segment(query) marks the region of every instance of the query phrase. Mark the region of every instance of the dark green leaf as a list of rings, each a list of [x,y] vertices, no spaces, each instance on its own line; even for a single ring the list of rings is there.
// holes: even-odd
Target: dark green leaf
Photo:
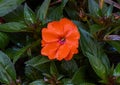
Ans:
[[[89,59],[89,61],[92,67],[96,73],[99,77],[105,80],[107,77],[108,76],[107,69],[102,61],[98,58],[96,57],[98,56],[95,56],[92,54],[86,52],[86,55]]]
[[[8,36],[4,33],[0,32],[0,47],[1,49],[5,48],[8,44],[9,40]]]
[[[62,0],[61,7],[64,8],[68,1],[69,0]]]
[[[40,70],[40,71],[46,73],[44,72],[48,72],[49,66],[50,66],[48,62],[49,62],[51,61],[47,58],[43,56],[38,56],[36,57],[35,57],[30,60],[24,63],[27,64],[25,65],[31,66]]]
[[[8,56],[1,51],[0,52],[0,82],[10,85],[11,80],[12,81],[16,81],[16,74],[15,69],[13,64],[10,60]]]
[[[5,21],[8,22],[17,22],[24,21],[24,9],[22,5],[20,5],[20,6],[16,8],[16,9],[4,16]]]
[[[120,41],[109,41],[107,42],[111,45],[120,53]]]
[[[25,69],[25,74],[28,79],[32,81],[43,78],[43,76],[41,72],[37,69],[31,66],[26,66]]]
[[[48,19],[53,20],[59,20],[62,16],[63,18],[63,10],[65,6],[68,1],[69,0],[62,0],[62,2],[60,6],[56,6],[58,7],[52,9],[48,15]]]
[[[72,60],[68,61],[62,61],[62,64],[61,65],[64,70],[71,75],[77,70],[78,70],[78,67],[76,62],[74,61],[76,60]]]
[[[33,43],[26,46],[17,51],[14,55],[13,62],[15,63],[26,51],[30,48],[31,49],[37,46],[38,44],[39,46],[40,39],[36,40],[38,41],[33,42]]]
[[[11,22],[9,23],[1,24],[0,27],[0,31],[7,32],[24,32],[25,31],[26,33],[26,28],[25,30],[26,26],[26,25],[21,23],[15,22]]]
[[[24,0],[0,0],[0,17],[3,16],[17,8]]]
[[[72,83],[76,85],[78,85],[83,82],[85,82],[85,69],[86,71],[85,67],[80,67],[74,75],[72,79]]]
[[[30,24],[34,24],[36,21],[35,13],[26,5],[28,4],[25,4],[24,9],[24,16],[25,22],[29,25]]]
[[[24,32],[16,32],[12,33],[14,32],[10,32],[6,34],[9,36],[10,42],[14,43],[15,45],[20,46],[18,47],[15,46],[14,48],[20,49],[18,48],[21,47],[22,47],[26,45],[27,44],[31,43],[29,35],[31,33],[26,32],[28,33]],[[28,41],[29,41],[29,42],[28,43]],[[12,45],[11,46],[12,48]]]
[[[70,18],[76,20],[74,19],[78,19],[78,17],[77,10],[76,12],[72,6],[67,7],[69,6],[67,6],[66,5],[65,10],[67,14]]]
[[[63,17],[63,13],[62,8],[63,7],[59,6],[55,8],[52,8],[50,11],[50,12],[47,17],[48,17],[48,19],[52,21],[53,20],[58,20]]]
[[[34,57],[34,58],[26,62],[27,65],[31,65],[35,67],[36,66],[49,62],[51,60],[48,60],[48,58],[40,56],[36,57]]]
[[[50,73],[53,75],[59,76],[57,75],[59,74],[56,66],[54,62],[51,62],[50,65]]]
[[[88,83],[85,82],[85,83],[78,84],[81,85],[94,85],[96,84]]]
[[[77,10],[77,6],[76,8],[77,2],[75,0],[72,0],[68,1],[68,2],[65,7],[65,11],[70,18],[70,19],[77,20],[78,20],[79,16]],[[84,1],[83,2],[84,4]]]
[[[75,85],[73,84],[72,84],[71,79],[68,79],[64,78],[63,80],[62,78],[62,82],[65,84],[62,85]]]
[[[97,15],[99,8],[99,7],[98,3],[94,0],[88,0],[88,7],[90,8],[88,8],[91,15],[98,16],[98,13]]]
[[[17,51],[14,55],[13,62],[13,63],[17,63],[16,62],[26,51],[30,46],[29,44],[28,46],[26,46]]]
[[[106,17],[108,17],[112,16],[113,6],[114,5],[110,5],[108,8],[106,13],[105,14]]]
[[[28,85],[48,85],[46,84],[45,84],[43,80],[37,80],[33,82]]]
[[[114,70],[113,76],[114,75],[116,77],[120,77],[120,63],[119,63]]]
[[[120,0],[117,0],[119,4],[120,4]]]
[[[120,78],[119,76],[116,80],[116,81],[118,84],[119,85],[120,83]]]
[[[82,51],[87,58],[88,58],[91,65],[94,70],[98,76],[104,80],[105,82],[106,80],[106,79],[109,73],[110,69],[110,64],[106,54],[104,52],[100,46],[97,41],[95,41],[89,33],[84,30],[83,29],[79,23],[77,23],[80,31],[81,33],[81,38],[80,43],[81,41],[81,47]]]
[[[16,49],[18,48],[9,48],[5,50],[5,55],[6,53],[11,60],[14,58],[14,54],[15,54],[17,50]]]
[[[51,0],[44,0],[44,1],[40,7],[37,12],[37,18],[41,21],[43,21],[46,17],[49,5]]]
[[[90,25],[90,30],[91,34],[94,34],[99,31],[99,30],[103,27],[97,24],[92,24],[94,25]]]

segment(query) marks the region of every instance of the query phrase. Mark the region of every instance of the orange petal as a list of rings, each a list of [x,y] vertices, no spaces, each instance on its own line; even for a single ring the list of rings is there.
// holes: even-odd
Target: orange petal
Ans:
[[[56,57],[56,59],[61,61],[63,59],[68,56],[68,55],[70,51],[70,49],[68,45],[66,44],[62,44],[64,45],[61,45],[57,52]]]
[[[57,50],[53,50],[49,53],[48,57],[50,60],[55,59],[55,57]]]
[[[69,32],[66,36],[66,38],[73,39],[79,39],[80,37],[80,35],[78,31],[73,31]]]
[[[54,22],[50,22],[47,27],[50,31],[51,30],[58,35],[61,35],[59,36],[63,35],[63,29],[64,31],[63,26],[64,25],[60,25],[62,24],[58,21],[52,21]]]
[[[51,43],[51,44],[48,44],[44,46],[44,47],[41,49],[41,54],[49,57],[49,59],[54,59],[55,56],[54,56],[54,53],[53,52],[55,52],[59,48],[59,43]],[[49,56],[49,55],[51,55]],[[53,54],[52,53],[53,53]],[[52,55],[52,56],[51,56]]]
[[[72,59],[73,55],[73,53],[70,53],[65,59],[66,61],[67,59],[67,61]]]
[[[41,45],[42,47],[46,45],[47,43],[43,40],[41,40]]]
[[[42,39],[46,42],[54,42],[59,40],[59,36],[58,35],[57,36],[55,32],[46,28],[43,28],[42,31]]]
[[[69,40],[70,39],[66,39],[65,43],[69,45],[69,47],[73,47],[78,48],[79,44],[78,40],[76,39],[75,39],[71,41],[71,39]]]
[[[77,27],[72,21],[66,18],[62,18],[60,21],[60,22],[63,26],[68,25],[68,24],[72,26],[76,29]]]
[[[74,27],[70,26],[71,25],[66,25],[64,29],[66,31],[67,31],[67,32],[66,37],[67,38],[75,39],[79,39],[80,37],[80,32],[79,34],[77,27],[75,30]],[[68,32],[67,30],[69,27],[69,31]]]
[[[64,59],[67,60],[71,60],[73,56],[73,55],[78,53],[78,50],[76,48],[72,48],[70,51],[69,55]]]

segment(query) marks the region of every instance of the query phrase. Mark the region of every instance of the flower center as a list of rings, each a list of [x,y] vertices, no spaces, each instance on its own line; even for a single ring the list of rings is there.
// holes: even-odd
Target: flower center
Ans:
[[[64,38],[60,38],[59,42],[60,44],[64,44],[65,42],[65,38],[63,37]]]

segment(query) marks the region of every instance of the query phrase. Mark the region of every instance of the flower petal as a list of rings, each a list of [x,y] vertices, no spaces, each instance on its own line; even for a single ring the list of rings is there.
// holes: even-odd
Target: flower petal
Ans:
[[[58,35],[61,35],[59,36],[63,35],[63,29],[64,31],[63,26],[64,25],[60,25],[62,24],[58,21],[52,21],[54,22],[50,22],[47,27],[47,28],[51,30]]]
[[[51,30],[47,29],[48,28],[43,28],[42,31],[42,39],[46,42],[54,42],[59,40],[59,36],[57,35],[56,34],[56,33]]]
[[[68,39],[67,38],[65,43],[69,45],[69,47],[71,47],[78,48],[79,44],[78,40],[76,39],[75,39],[71,41],[71,38],[70,40]]]
[[[52,44],[48,44],[44,46],[41,50],[41,54],[49,57],[49,59],[54,59],[55,58],[55,54],[57,50],[59,47],[59,43],[50,43]],[[53,54],[52,55],[52,53],[53,53]]]
[[[74,48],[73,47],[70,51],[69,55],[64,59],[67,60],[71,60],[73,56],[73,55],[78,53],[78,49]]]
[[[73,29],[75,28],[69,25],[65,25],[64,30],[67,34],[66,35],[67,38],[75,39],[79,39],[80,37],[80,33],[79,33],[77,28],[75,29]],[[68,29],[70,30],[67,30]]]
[[[72,35],[66,38],[66,43],[72,46],[78,47],[79,43],[79,39],[75,39],[77,38],[77,36],[75,37]]]
[[[68,55],[70,51],[70,49],[68,45],[66,44],[62,44],[64,45],[61,45],[57,52],[56,57],[56,59],[61,61],[63,59],[68,56]]]
[[[55,59],[59,60],[59,61],[63,59],[68,60],[70,60],[73,56],[75,54],[79,51],[77,49],[79,45],[78,39],[79,41],[80,35],[78,31],[77,26],[70,20],[66,18],[64,18],[59,21],[55,21],[51,22],[47,25],[47,28],[43,28],[42,31],[42,39],[41,43],[43,44],[41,44],[43,48],[42,47],[41,54],[47,56],[48,56],[49,59]],[[59,42],[61,39],[61,43],[63,40],[64,38],[64,43],[60,44]]]
[[[56,50],[54,50],[50,52],[48,56],[48,57],[50,60],[55,59],[56,54]]]
[[[63,26],[68,25],[72,26],[74,29],[77,29],[77,26],[70,20],[66,18],[62,18],[60,21],[60,22]]]
[[[64,59],[67,60],[71,60],[73,56],[73,53],[69,52],[71,53]]]
[[[41,40],[41,45],[43,48],[46,44],[47,43],[43,40]]]

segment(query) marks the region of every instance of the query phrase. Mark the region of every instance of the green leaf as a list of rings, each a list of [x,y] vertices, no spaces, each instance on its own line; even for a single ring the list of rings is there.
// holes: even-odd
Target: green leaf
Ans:
[[[110,5],[105,13],[105,16],[108,17],[112,16],[113,6],[114,5]]]
[[[43,78],[43,76],[41,72],[37,69],[33,67],[28,65],[28,66],[25,67],[25,76],[31,81],[32,81]]]
[[[70,5],[68,6],[66,6],[65,9],[66,12],[69,17],[74,20],[78,19],[79,16],[78,15],[77,11]]]
[[[116,82],[120,84],[120,64],[119,62],[114,70],[113,75],[116,79]]]
[[[92,24],[94,25],[90,25],[90,30],[91,34],[94,34],[99,31],[99,30],[103,27],[97,24]]]
[[[0,17],[1,17],[12,11],[18,7],[24,0],[0,0]]]
[[[79,16],[77,10],[77,6],[76,8],[77,2],[74,0],[72,0],[68,1],[68,2],[64,8],[66,10],[64,10],[66,14],[67,12],[67,15],[71,18],[69,19],[78,20]]]
[[[45,84],[43,80],[37,80],[33,82],[28,85],[48,85],[46,84]]]
[[[114,75],[116,77],[120,77],[120,63],[118,63],[118,64],[114,70],[113,76]]]
[[[119,4],[120,4],[120,0],[117,0]]]
[[[43,21],[46,17],[49,6],[51,0],[44,0],[44,1],[40,7],[39,8],[37,12],[37,18],[41,21]]]
[[[30,48],[31,49],[37,46],[38,44],[39,46],[40,39],[36,40],[38,41],[33,42],[33,43],[26,46],[17,51],[14,55],[13,62],[15,63],[26,51]]]
[[[117,84],[118,85],[120,84],[120,78],[119,76],[116,80]]]
[[[101,79],[105,80],[107,77],[109,73],[108,74],[107,69],[102,61],[98,58],[96,57],[98,56],[95,56],[92,54],[86,52],[86,55],[89,59],[89,61],[92,67],[96,73]]]
[[[95,15],[93,16],[98,16],[98,13],[97,15],[99,8],[99,7],[98,3],[94,0],[88,0],[88,7],[89,11],[92,16]]]
[[[22,5],[20,5],[20,6],[16,8],[16,9],[4,16],[5,21],[8,22],[17,22],[24,21],[24,9]]]
[[[65,84],[62,85],[75,85],[73,84],[72,84],[71,79],[64,78],[63,80],[62,78],[62,82]]]
[[[17,50],[16,51],[17,47],[16,49],[14,48],[9,48],[4,51],[6,55],[7,54],[11,60],[14,58],[14,54],[15,54]]]
[[[58,20],[63,17],[63,10],[65,6],[68,1],[69,0],[62,0],[62,1],[61,5],[56,7],[56,8],[51,9],[48,15],[48,19],[53,20]]]
[[[30,24],[34,24],[36,21],[35,13],[26,5],[28,4],[25,4],[24,9],[24,16],[25,22],[29,25]]]
[[[59,74],[56,66],[54,62],[51,62],[50,65],[50,73],[53,75],[59,76],[57,75]]]
[[[84,82],[86,83],[77,84],[80,85],[94,85],[96,84],[88,83]]]
[[[15,22],[9,22],[11,23],[0,24],[0,31],[5,32],[24,32],[25,31],[26,33],[26,28],[25,30],[26,26],[26,25],[21,23]]]
[[[29,34],[31,33],[25,32],[8,32],[7,34],[9,37],[10,42],[14,43],[13,44],[19,46],[19,47],[17,47],[15,46],[15,47],[15,48],[20,49],[20,46],[21,47],[25,46],[25,45],[30,43],[31,42],[30,39]],[[10,47],[14,47],[14,46],[12,46]],[[16,49],[16,51],[17,51],[17,50]]]
[[[69,0],[62,0],[61,7],[64,8],[68,1]]]
[[[120,41],[108,41],[108,43],[114,47],[115,49],[116,47],[116,49],[120,54]],[[117,37],[116,36],[116,38],[117,38]]]
[[[49,62],[51,61],[47,58],[43,56],[39,56],[35,57],[30,60],[24,63],[28,66],[31,66],[40,70],[40,71],[45,73],[46,72],[50,72],[48,70],[50,65],[49,65],[48,61]]]
[[[28,45],[24,47],[19,50],[14,54],[13,63],[17,63],[16,62],[27,50],[30,46],[31,45]]]
[[[76,60],[71,60],[69,61],[62,61],[62,64],[61,65],[64,70],[65,71],[71,75],[75,72],[76,72],[77,69],[78,71],[78,67],[76,62],[74,61]]]
[[[0,47],[1,49],[5,48],[8,44],[9,40],[9,37],[4,33],[0,32]]]
[[[25,63],[25,64],[30,65],[35,67],[36,66],[49,62],[51,60],[48,60],[48,58],[40,56],[36,56],[38,57],[35,57]]]
[[[86,71],[85,67],[80,67],[73,76],[72,81],[73,84],[78,85],[81,83],[86,81],[85,78],[85,69]]]
[[[0,52],[0,82],[10,85],[11,80],[12,81],[16,81],[16,74],[15,69],[13,64],[10,60],[8,56],[1,51]]]
[[[76,23],[78,26],[81,33],[81,41],[80,39],[81,44],[81,48],[84,55],[88,58],[91,65],[94,70],[99,77],[105,81],[107,81],[107,79],[106,79],[109,73],[110,69],[110,64],[106,54],[104,52],[97,41],[95,41],[95,40],[87,31],[83,30],[83,29],[79,23]]]

